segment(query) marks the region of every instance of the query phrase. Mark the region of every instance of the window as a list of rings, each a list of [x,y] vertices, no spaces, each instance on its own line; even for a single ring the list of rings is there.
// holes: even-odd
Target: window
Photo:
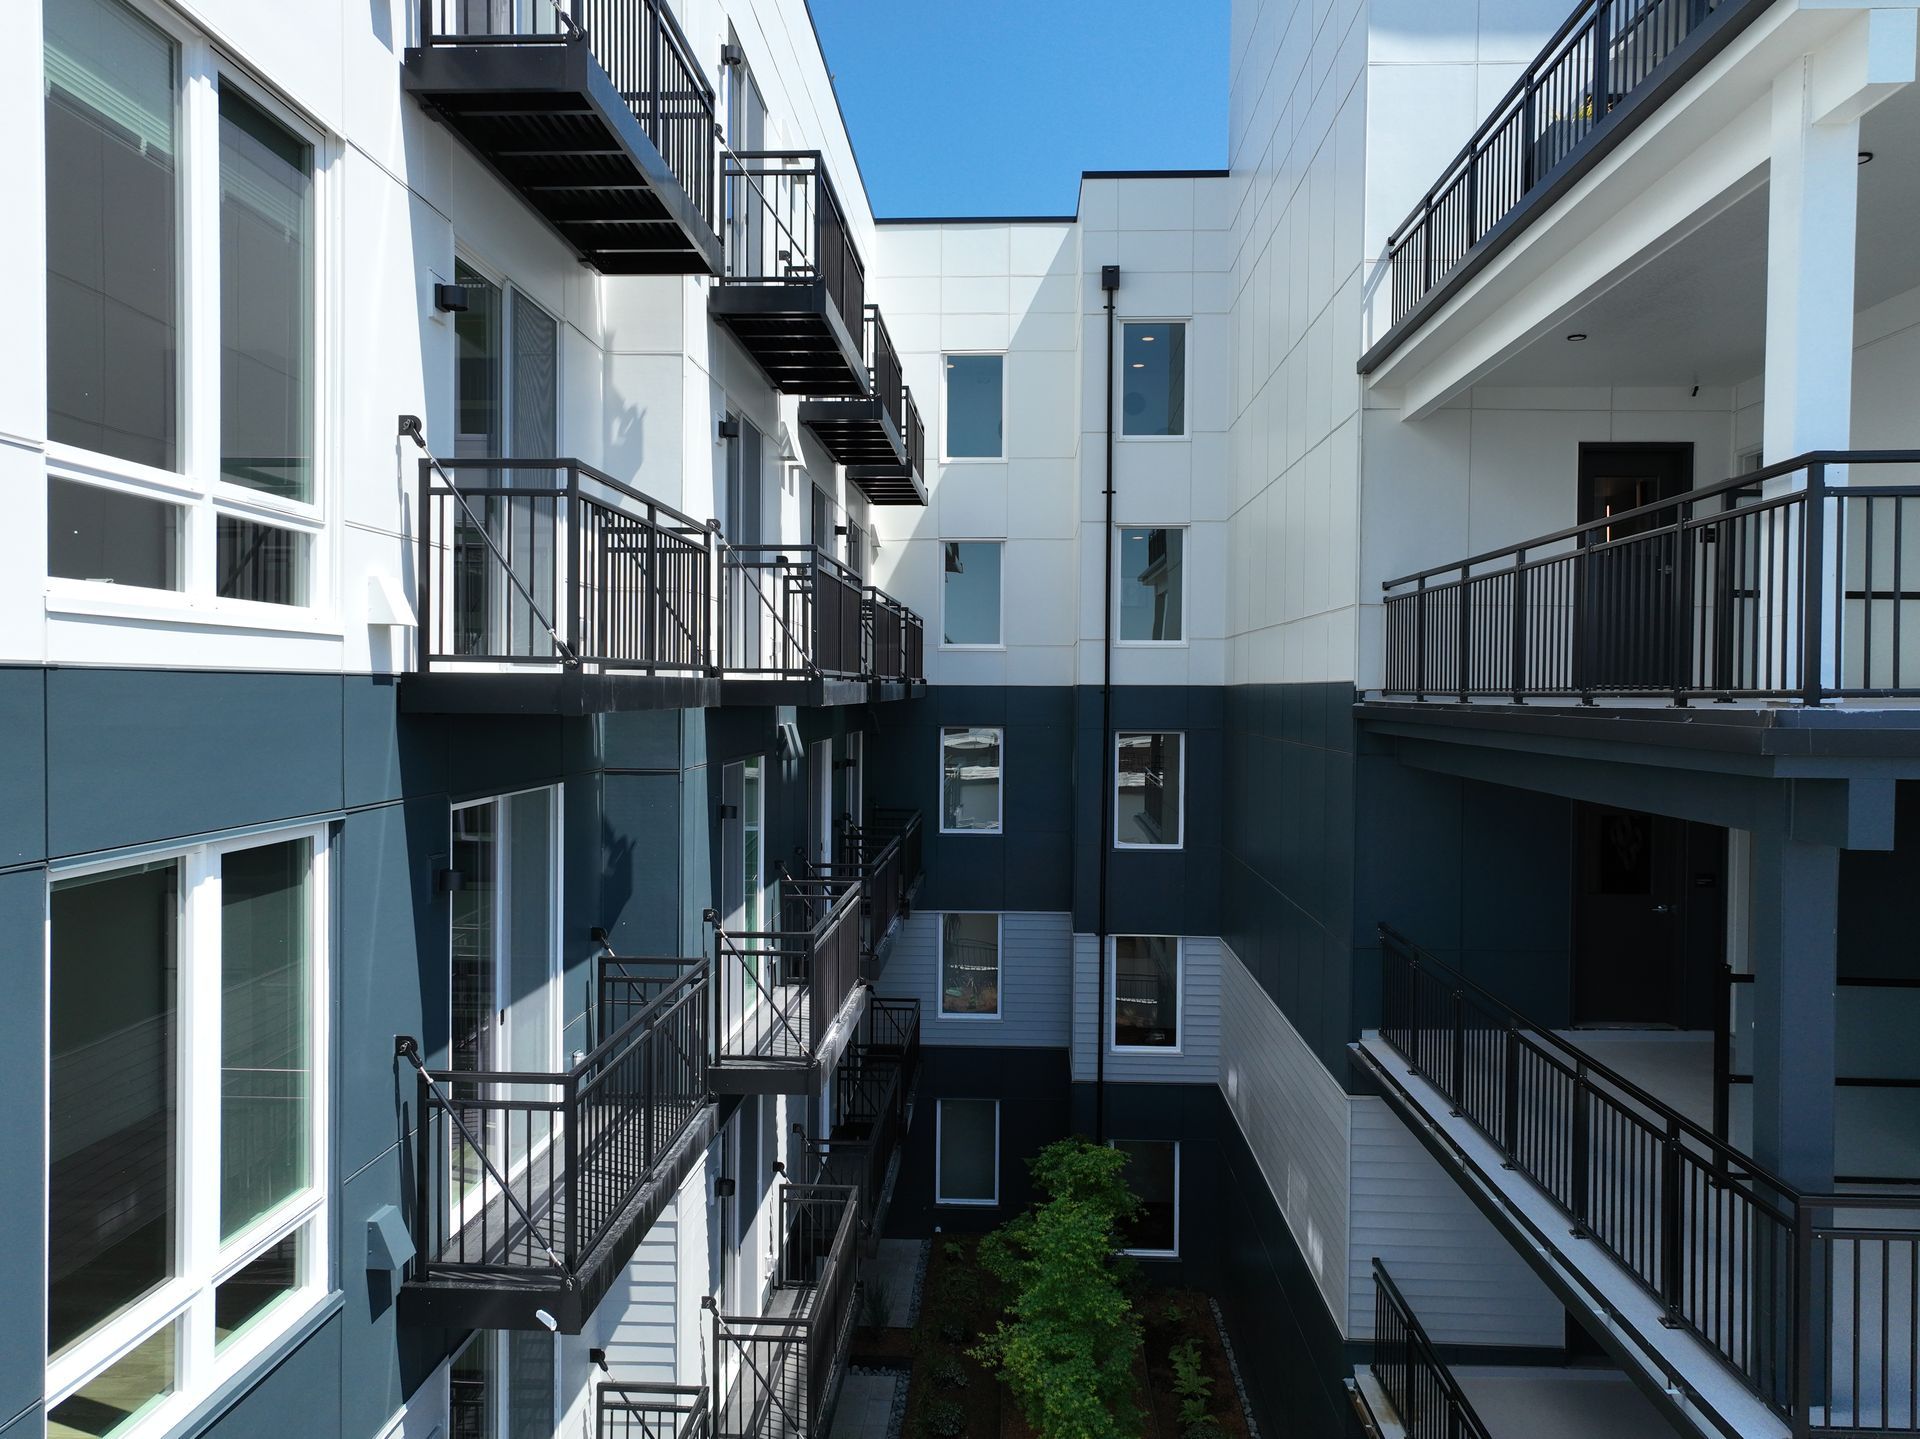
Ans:
[[[280,838],[201,846],[172,856],[60,874],[49,888],[48,1417],[50,1431],[104,1437],[147,1417],[175,1416],[202,1400],[324,1296],[327,1289],[324,1125],[326,831],[311,830]]]
[[[1122,434],[1131,437],[1179,437],[1185,434],[1186,386],[1186,324],[1179,322],[1123,323]]]
[[[944,541],[943,546],[943,643],[950,647],[999,647],[1002,643],[1002,564],[1004,543],[1000,541]]]
[[[1178,1050],[1179,1044],[1179,1013],[1181,982],[1181,945],[1177,936],[1115,936],[1114,941],[1114,971],[1112,1047],[1118,1049]]]
[[[950,913],[942,916],[941,995],[940,1011],[943,1016],[998,1017],[999,1009],[1001,919],[997,913]]]
[[[322,521],[318,506],[316,137],[233,73],[205,39],[163,29],[119,0],[47,0],[44,25],[48,287],[49,580],[175,592],[203,601],[309,607]],[[188,236],[204,236],[204,254],[185,253]],[[196,510],[213,512],[205,530],[192,519]]]
[[[1183,844],[1183,792],[1184,736],[1176,732],[1121,732],[1116,736],[1115,807],[1114,843],[1119,847],[1177,849]]]
[[[1004,356],[1000,354],[954,354],[946,356],[945,454],[948,459],[996,459],[1003,458]]]
[[[965,727],[945,727],[942,732],[941,833],[1001,833],[1001,758],[1003,731],[997,728]]]
[[[1143,1257],[1178,1257],[1180,1147],[1177,1141],[1151,1140],[1114,1140],[1114,1147],[1125,1153],[1128,1161],[1122,1177],[1141,1202],[1141,1208],[1131,1219],[1122,1222],[1121,1233],[1124,1252]]]
[[[1184,572],[1183,566],[1184,530],[1176,528],[1122,528],[1119,537],[1119,639],[1124,643],[1172,643],[1184,640],[1183,618]]]
[[[448,1431],[451,1439],[552,1439],[558,1423],[555,1336],[543,1331],[481,1331],[473,1334],[448,1365]]]
[[[999,1156],[999,1102],[991,1099],[941,1099],[936,1107],[936,1203],[947,1205],[993,1206],[998,1203]]]

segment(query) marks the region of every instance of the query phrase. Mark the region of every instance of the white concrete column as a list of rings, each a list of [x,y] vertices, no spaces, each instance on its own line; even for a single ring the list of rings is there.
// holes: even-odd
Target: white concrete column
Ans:
[[[1852,387],[1859,133],[1857,114],[1824,121],[1815,119],[1814,60],[1805,56],[1776,79],[1772,99],[1772,144],[1769,174],[1763,448],[1766,461],[1772,464],[1811,449],[1848,446]]]

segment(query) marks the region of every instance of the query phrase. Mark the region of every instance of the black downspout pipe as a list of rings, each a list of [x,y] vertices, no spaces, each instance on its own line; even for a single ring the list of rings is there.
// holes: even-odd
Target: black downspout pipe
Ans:
[[[1112,614],[1114,599],[1114,406],[1115,364],[1114,347],[1115,297],[1120,281],[1119,265],[1102,265],[1101,286],[1105,296],[1106,326],[1106,373],[1105,470],[1103,544],[1105,553],[1101,630],[1103,665],[1101,705],[1101,787],[1096,912],[1098,985],[1096,1003],[1096,1143],[1106,1142],[1104,1059],[1109,1030],[1108,899],[1114,777],[1114,746],[1112,735],[1113,661]]]

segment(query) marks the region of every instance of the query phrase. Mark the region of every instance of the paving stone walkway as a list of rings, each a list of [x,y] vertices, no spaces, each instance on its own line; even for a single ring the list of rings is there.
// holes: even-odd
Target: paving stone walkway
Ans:
[[[853,1369],[844,1378],[829,1433],[829,1439],[896,1439],[900,1419],[904,1416],[905,1395],[908,1381],[907,1374]]]

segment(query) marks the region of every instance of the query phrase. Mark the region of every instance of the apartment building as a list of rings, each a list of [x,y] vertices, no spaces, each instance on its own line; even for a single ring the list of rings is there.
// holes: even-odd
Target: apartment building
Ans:
[[[1914,506],[1916,14],[1900,0],[1235,0],[1225,169],[1083,174],[1073,215],[875,217],[810,15],[801,0],[448,0],[297,7],[200,0],[21,0],[0,14],[0,251],[17,319],[0,342],[0,735],[1,1188],[19,1240],[0,1255],[0,1435],[827,1436],[875,1244],[995,1226],[1029,1202],[1025,1159],[1070,1131],[1125,1147],[1144,1208],[1128,1239],[1146,1275],[1215,1295],[1260,1424],[1281,1435],[1879,1435],[1920,1433],[1920,1122],[1907,1016],[1920,977],[1905,940],[1916,820]]]

